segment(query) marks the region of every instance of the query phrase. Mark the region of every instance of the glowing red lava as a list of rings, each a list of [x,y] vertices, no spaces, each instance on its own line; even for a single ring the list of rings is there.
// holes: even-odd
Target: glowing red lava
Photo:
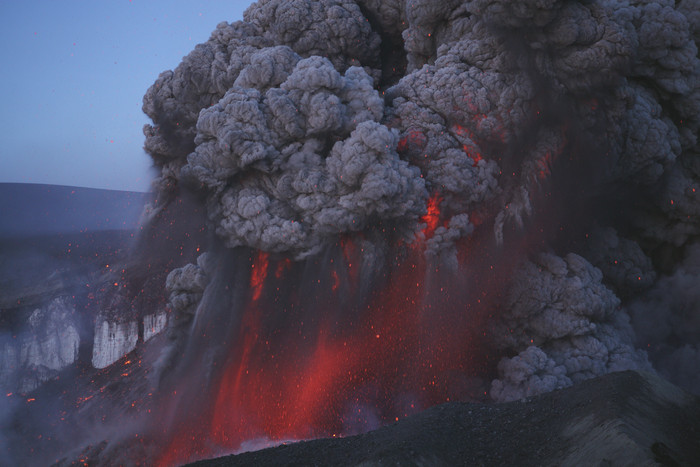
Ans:
[[[427,138],[421,131],[417,130],[411,130],[403,137],[399,141],[397,147],[397,151],[400,153],[406,152],[409,148],[409,147],[413,147],[421,149],[425,146],[427,142]]]
[[[421,222],[426,224],[426,226],[422,232],[425,239],[432,237],[439,224],[441,214],[439,205],[444,200],[436,191],[429,199],[426,208],[426,214],[421,217]]]
[[[252,270],[250,282],[250,287],[253,292],[252,299],[253,301],[257,301],[260,297],[265,280],[267,276],[269,261],[269,255],[265,252],[259,251],[255,260],[252,266]]]
[[[240,312],[240,326],[229,347],[222,371],[204,409],[187,424],[168,436],[170,444],[158,461],[158,465],[170,465],[236,451],[247,441],[264,439],[268,442],[352,434],[369,430],[435,404],[459,398],[464,392],[463,378],[487,360],[479,351],[481,293],[472,300],[453,274],[442,274],[425,260],[424,252],[413,245],[392,249],[393,257],[382,273],[367,269],[357,242],[346,236],[338,244],[335,256],[326,266],[314,269],[316,276],[306,277],[299,273],[300,264],[258,252],[252,261],[249,295]],[[424,239],[432,236],[440,221],[440,195],[434,194],[427,203],[427,212],[422,218]],[[373,275],[372,292],[358,305],[348,305],[359,293],[359,280]],[[296,292],[309,283],[315,284],[315,297]],[[462,243],[460,259],[466,257],[466,243]],[[276,274],[267,275],[270,261]]]

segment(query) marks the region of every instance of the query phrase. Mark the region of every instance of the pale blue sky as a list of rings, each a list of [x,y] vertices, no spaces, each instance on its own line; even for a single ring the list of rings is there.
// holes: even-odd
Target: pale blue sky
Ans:
[[[0,0],[0,178],[0,182],[44,183],[114,189],[148,191],[152,176],[150,160],[143,150],[142,126],[149,121],[141,110],[143,94],[162,71],[174,68],[195,45],[206,40],[219,22],[240,20],[251,0],[30,0],[19,1]]]

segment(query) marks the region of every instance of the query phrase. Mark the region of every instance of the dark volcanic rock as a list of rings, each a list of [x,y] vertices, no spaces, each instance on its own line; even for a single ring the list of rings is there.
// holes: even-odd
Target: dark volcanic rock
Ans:
[[[441,405],[372,432],[341,439],[324,439],[302,442],[189,464],[196,467],[272,465],[302,466],[319,465],[405,466],[500,465],[696,465],[700,457],[700,398],[689,394],[652,374],[625,371],[586,381],[573,387],[514,402],[498,404],[453,403]]]

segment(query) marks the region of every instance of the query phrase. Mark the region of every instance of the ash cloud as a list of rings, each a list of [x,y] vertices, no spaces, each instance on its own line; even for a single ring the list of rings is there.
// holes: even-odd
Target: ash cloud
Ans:
[[[643,351],[636,350],[633,345],[633,334],[627,314],[619,309],[620,301],[613,292],[602,284],[603,274],[581,256],[569,254],[562,258],[552,254],[544,253],[520,268],[514,278],[502,307],[504,312],[494,332],[499,345],[511,352],[519,352],[515,357],[502,359],[498,366],[500,378],[493,382],[491,392],[493,398],[500,401],[509,401],[569,386],[577,382],[613,371],[632,369],[651,370]]]
[[[636,342],[639,347],[647,349],[650,359],[661,374],[683,387],[694,392],[698,391],[700,381],[697,370],[700,360],[700,348],[698,344],[700,336],[700,293],[697,288],[700,278],[700,243],[691,245],[685,258],[672,273],[663,275],[647,292],[634,298],[629,305],[629,310],[636,337]]]
[[[387,221],[402,225],[407,237],[421,212],[427,195],[419,171],[400,159],[395,150],[398,132],[378,123],[383,114],[384,104],[366,71],[358,66],[347,67],[343,60],[316,56],[301,58],[289,45],[264,48],[250,55],[250,63],[243,67],[230,88],[217,103],[201,110],[196,122],[195,149],[180,168],[179,178],[208,188],[209,217],[228,247],[244,245],[275,252],[289,252],[300,258],[318,252],[327,236],[366,229],[370,223]],[[325,27],[318,31],[276,33],[289,38],[287,42],[301,52],[313,51],[306,36],[337,31]],[[146,95],[144,110],[152,98],[157,102],[161,86],[156,85]],[[265,16],[258,10],[253,20],[258,25]],[[340,6],[325,6],[333,10],[326,15],[339,14]],[[146,127],[148,150],[152,132],[154,127]],[[163,176],[170,177],[173,172],[166,170]],[[342,75],[335,67],[346,68]],[[289,28],[293,23],[275,26]],[[352,18],[340,15],[344,22]],[[353,57],[349,62],[361,63]]]
[[[391,231],[391,241],[421,239],[428,196],[440,196],[440,223],[422,247],[430,260],[458,270],[457,245],[488,228],[501,245],[540,235],[535,220],[546,216],[555,199],[575,199],[577,212],[563,212],[560,224],[583,225],[584,232],[545,235],[503,284],[503,299],[491,324],[494,345],[503,355],[491,393],[495,399],[508,400],[565,386],[602,373],[628,368],[649,368],[642,341],[659,343],[651,361],[684,381],[699,352],[688,337],[675,347],[670,336],[679,331],[679,310],[690,289],[680,286],[695,274],[693,266],[680,261],[699,236],[698,131],[700,110],[699,7],[691,1],[526,1],[412,2],[276,0],[256,2],[245,12],[243,22],[223,23],[174,70],[163,73],[144,97],[144,110],[155,123],[145,127],[146,149],[162,173],[156,184],[164,200],[181,185],[202,194],[210,228],[227,248],[248,247],[298,259],[313,258],[343,235],[362,234],[365,241]],[[644,323],[665,322],[664,331]]]

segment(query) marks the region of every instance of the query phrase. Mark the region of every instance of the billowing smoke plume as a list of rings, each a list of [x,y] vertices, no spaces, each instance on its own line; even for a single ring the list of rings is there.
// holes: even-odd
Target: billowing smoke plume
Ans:
[[[240,22],[220,24],[207,43],[201,44],[172,72],[163,73],[144,99],[144,110],[155,123],[145,128],[147,149],[162,172],[158,185],[167,194],[183,184],[204,193],[210,225],[227,248],[245,246],[298,259],[312,258],[344,234],[382,232],[390,241],[424,239],[427,198],[438,199],[440,226],[431,230],[424,252],[434,262],[458,273],[457,244],[469,240],[475,229],[492,229],[498,245],[538,234],[538,219],[551,216],[566,234],[542,236],[524,262],[508,277],[490,327],[496,347],[505,353],[491,394],[497,399],[509,399],[569,385],[584,378],[623,368],[649,368],[646,354],[634,345],[657,343],[661,361],[681,351],[684,361],[698,356],[689,336],[681,349],[668,348],[672,335],[688,324],[676,317],[678,307],[662,297],[685,297],[691,287],[676,286],[693,273],[692,255],[679,269],[679,261],[700,233],[697,150],[700,98],[698,49],[700,8],[696,2],[558,1],[487,1],[409,2],[274,0],[253,3]],[[648,322],[661,321],[664,334]],[[680,362],[671,367],[694,366]]]
[[[163,72],[144,98],[146,149],[158,169],[152,231],[169,228],[157,216],[167,206],[173,218],[189,216],[180,199],[194,199],[207,218],[198,229],[213,233],[206,253],[188,265],[170,271],[164,286],[169,298],[168,343],[157,357],[151,380],[164,396],[153,408],[162,414],[153,438],[166,436],[172,443],[163,464],[214,453],[211,445],[234,447],[256,437],[310,436],[349,431],[377,420],[391,420],[423,405],[488,392],[494,400],[511,400],[571,385],[587,378],[622,369],[653,369],[697,392],[700,255],[700,59],[700,3],[688,0],[447,0],[260,0],[249,7],[241,21],[222,24],[172,71]]]
[[[645,354],[633,348],[633,336],[627,314],[619,309],[620,301],[613,292],[601,283],[602,273],[579,255],[569,254],[564,258],[545,253],[538,256],[534,262],[528,262],[515,275],[503,307],[504,311],[497,332],[501,344],[510,349],[525,349],[513,358],[504,358],[499,364],[499,371],[504,377],[493,382],[492,395],[496,400],[511,400],[569,386],[573,383],[610,372],[633,368],[650,370]]]

